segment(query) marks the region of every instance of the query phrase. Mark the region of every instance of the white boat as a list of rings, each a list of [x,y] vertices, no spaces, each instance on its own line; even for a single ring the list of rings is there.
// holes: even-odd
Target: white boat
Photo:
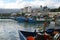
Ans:
[[[56,20],[56,25],[55,23],[56,26],[60,26],[60,19],[58,20]]]

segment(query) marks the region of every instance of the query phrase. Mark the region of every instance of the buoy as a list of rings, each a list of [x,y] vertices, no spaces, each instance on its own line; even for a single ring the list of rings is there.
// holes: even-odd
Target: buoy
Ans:
[[[32,36],[28,36],[27,39],[28,40],[34,40],[36,39]]]

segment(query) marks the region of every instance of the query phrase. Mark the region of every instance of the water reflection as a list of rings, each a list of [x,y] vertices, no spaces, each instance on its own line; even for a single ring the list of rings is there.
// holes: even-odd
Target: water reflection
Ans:
[[[28,23],[24,22],[26,23],[17,23],[21,26],[24,27],[24,31],[27,31],[34,32],[35,28],[38,28],[43,27],[43,23],[33,24],[35,23]]]

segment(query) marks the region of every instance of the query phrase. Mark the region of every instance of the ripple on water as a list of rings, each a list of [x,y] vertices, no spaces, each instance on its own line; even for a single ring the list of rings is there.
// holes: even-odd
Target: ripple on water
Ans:
[[[19,25],[18,25],[16,21],[9,19],[0,19],[0,40],[20,40],[16,38],[19,38],[18,30],[19,28],[23,29],[23,27],[22,27]]]

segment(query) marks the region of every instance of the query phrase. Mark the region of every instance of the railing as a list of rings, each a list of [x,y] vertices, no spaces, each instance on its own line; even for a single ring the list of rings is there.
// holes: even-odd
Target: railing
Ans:
[[[19,34],[20,40],[27,40],[25,36],[24,38],[24,36],[19,30]]]

